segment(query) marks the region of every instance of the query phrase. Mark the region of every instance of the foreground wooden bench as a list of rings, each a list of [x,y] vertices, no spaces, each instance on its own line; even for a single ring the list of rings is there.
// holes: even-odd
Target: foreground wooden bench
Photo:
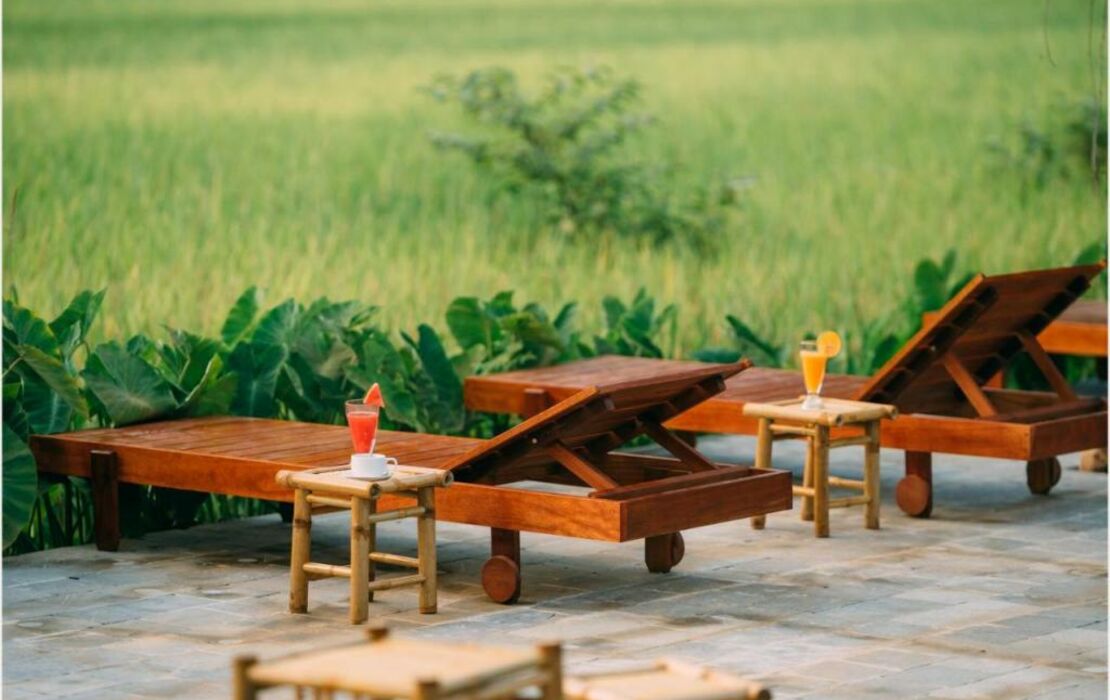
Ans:
[[[822,392],[824,396],[896,405],[900,417],[882,424],[882,445],[906,451],[906,474],[895,494],[901,510],[922,518],[932,513],[932,454],[936,452],[1027,461],[1027,483],[1032,492],[1046,494],[1060,477],[1058,455],[1106,446],[1107,416],[1105,400],[1077,397],[1050,359],[1037,337],[1084,293],[1105,265],[1099,264],[974,278],[873,377],[828,375]],[[689,371],[702,363],[608,356],[553,367],[466,379],[465,396],[468,409],[527,415],[604,377],[629,380]],[[756,434],[757,421],[742,414],[746,402],[772,403],[797,397],[803,390],[800,375],[795,371],[754,368],[730,379],[722,392],[667,422],[671,429],[698,432]],[[1053,388],[1051,392],[1013,391],[987,386],[990,379],[1023,352],[1028,354]]]
[[[730,365],[704,365],[669,375],[585,388],[492,440],[381,431],[377,449],[405,465],[452,470],[455,484],[435,495],[437,520],[491,527],[491,556],[482,570],[484,589],[495,601],[514,602],[520,593],[520,531],[618,542],[645,539],[645,562],[652,572],[667,572],[683,558],[682,530],[791,509],[791,478],[788,472],[713,463],[662,425],[665,421],[725,390],[725,380],[748,368],[746,361]],[[118,483],[134,483],[289,502],[293,493],[274,480],[279,471],[344,465],[352,447],[345,427],[248,418],[216,417],[32,437],[31,446],[41,473],[92,478],[98,548],[115,549],[119,543]],[[674,456],[656,457],[617,451],[625,443],[646,434]],[[393,494],[381,494],[380,507],[387,509],[414,504]]]

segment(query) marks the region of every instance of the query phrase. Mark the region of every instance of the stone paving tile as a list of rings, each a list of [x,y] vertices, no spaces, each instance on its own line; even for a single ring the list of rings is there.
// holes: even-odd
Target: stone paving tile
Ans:
[[[1022,464],[937,457],[936,510],[929,521],[901,516],[890,497],[900,474],[900,454],[883,452],[883,530],[863,530],[858,509],[832,512],[832,538],[818,541],[794,511],[773,515],[762,532],[742,521],[686,532],[687,557],[669,576],[648,574],[642,563],[642,546],[524,535],[524,596],[511,609],[488,602],[477,581],[489,547],[483,530],[443,523],[439,527],[440,614],[419,615],[414,588],[378,592],[370,613],[402,634],[447,640],[525,645],[561,637],[570,671],[613,669],[664,655],[708,664],[767,683],[778,698],[1103,698],[1106,694],[1106,476],[1076,471],[1074,456],[1065,460],[1065,476],[1049,498],[1027,494]],[[247,651],[265,658],[360,640],[363,632],[347,623],[347,585],[339,579],[312,583],[309,616],[286,613],[288,530],[274,515],[245,521],[156,534],[107,554],[82,546],[4,560],[3,689],[6,698],[228,697],[230,658]],[[315,520],[313,558],[341,562],[347,553],[347,519],[340,513]],[[414,534],[400,522],[379,527],[383,548],[414,554]],[[707,451],[720,458],[752,459],[750,439],[704,440]],[[789,443],[775,453],[780,463],[800,473],[801,451]],[[859,464],[839,451],[832,471],[858,477]]]

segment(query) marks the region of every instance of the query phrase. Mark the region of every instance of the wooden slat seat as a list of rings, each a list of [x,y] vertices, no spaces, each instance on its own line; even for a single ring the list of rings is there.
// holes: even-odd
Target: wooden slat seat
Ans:
[[[918,496],[910,498],[906,487],[899,490],[899,506],[915,515],[928,516],[932,503],[930,453],[940,452],[1028,461],[1029,488],[1045,494],[1060,473],[1056,455],[1106,446],[1107,415],[1104,401],[1078,402],[1048,358],[1038,338],[1052,338],[1052,329],[1061,322],[1103,323],[1103,353],[1105,342],[1105,302],[1086,302],[1067,315],[1105,265],[1098,264],[974,278],[872,377],[828,375],[822,393],[830,397],[897,405],[901,416],[883,424],[882,445],[907,451],[907,474]],[[607,356],[552,367],[467,378],[465,389],[466,404],[471,410],[528,414],[538,406],[566,398],[600,377],[641,378],[690,372],[701,366],[698,362]],[[695,432],[755,434],[758,423],[742,414],[747,402],[772,403],[798,397],[804,388],[796,371],[754,368],[727,379],[725,389],[666,422],[670,429]],[[990,379],[1022,353],[1029,353],[1054,389],[1053,393],[1008,391],[986,386]]]

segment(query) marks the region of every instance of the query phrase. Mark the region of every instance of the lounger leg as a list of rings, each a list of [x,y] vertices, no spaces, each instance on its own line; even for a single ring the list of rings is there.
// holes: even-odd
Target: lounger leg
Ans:
[[[366,621],[368,617],[369,587],[369,535],[368,531],[370,506],[366,499],[355,497],[351,497],[350,549],[350,624],[360,624]]]
[[[645,562],[649,571],[653,573],[667,573],[682,560],[685,551],[684,540],[680,532],[666,534],[645,538]]]
[[[482,567],[481,576],[483,587],[489,597],[496,602],[507,604],[515,603],[519,599],[521,586],[520,533],[514,530],[491,528],[491,556]]]
[[[914,517],[929,517],[933,506],[932,467],[932,454],[928,452],[921,452],[905,451],[905,475],[898,484],[896,490],[896,501],[900,509],[907,514]]]
[[[549,408],[553,403],[547,391],[541,388],[526,388],[523,393],[523,398],[522,415],[526,418],[531,417]]]
[[[429,614],[437,612],[437,573],[436,552],[435,499],[434,488],[429,487],[418,490],[418,503],[426,512],[418,517],[418,551],[419,573],[425,578],[420,585],[419,600],[419,609],[421,613]]]
[[[771,431],[771,419],[761,418],[758,425],[757,447],[754,466],[758,469],[769,469],[771,465],[773,438]],[[759,515],[751,519],[752,529],[761,530],[765,528],[766,515]]]
[[[290,564],[290,599],[289,606],[290,612],[302,614],[307,612],[308,596],[308,579],[303,566],[309,561],[311,546],[311,507],[307,499],[307,493],[302,489],[294,489],[294,507]]]
[[[116,453],[109,451],[93,450],[90,455],[91,482],[94,511],[94,530],[97,549],[103,551],[118,551],[121,537],[119,519],[119,467]]]

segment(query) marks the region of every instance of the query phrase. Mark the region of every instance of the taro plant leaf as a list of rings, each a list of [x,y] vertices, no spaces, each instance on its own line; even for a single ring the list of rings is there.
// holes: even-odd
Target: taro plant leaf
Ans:
[[[5,422],[3,426],[3,470],[2,527],[3,549],[9,547],[16,539],[28,522],[38,492],[37,468],[33,457],[25,441]]]
[[[57,340],[47,324],[30,310],[19,306],[10,300],[4,300],[3,305],[4,328],[10,331],[13,342],[18,345],[34,347],[50,355],[58,355],[58,349]]]
[[[431,403],[436,408],[432,414],[440,429],[449,432],[456,432],[462,429],[464,420],[462,384],[451,363],[436,332],[429,325],[421,324],[418,328],[418,340],[411,344],[418,355],[424,370],[431,381],[436,395]]]
[[[382,391],[385,405],[384,411],[387,417],[396,422],[415,428],[420,427],[415,398],[409,388],[407,381],[409,371],[404,359],[385,334],[377,330],[371,330],[363,343],[361,351],[362,364],[347,369],[347,377],[364,392],[374,382],[378,382]]]
[[[31,432],[45,434],[57,433],[69,429],[73,415],[73,410],[65,401],[33,372],[21,370],[23,400]]]
[[[181,415],[195,417],[228,413],[235,393],[238,378],[231,374],[222,374],[223,362],[218,354],[210,357],[202,376],[192,387],[190,393],[186,396],[178,410]]]
[[[1107,249],[1105,241],[1092,243],[1082,250],[1073,262],[1074,265],[1081,265],[1094,264],[1106,260],[1107,256]]]
[[[25,379],[32,373],[75,413],[83,418],[88,417],[88,407],[75,377],[69,373],[60,360],[43,352],[34,346],[24,346],[19,350],[23,363],[22,375]]]
[[[10,427],[23,440],[28,440],[31,432],[30,422],[21,400],[23,391],[23,385],[19,380],[4,382],[3,387],[3,422]]]
[[[82,375],[89,390],[106,413],[111,423],[117,426],[148,420],[167,414],[179,406],[171,387],[153,366],[139,356],[132,354],[115,342],[109,342],[98,346],[90,356]]]
[[[947,291],[946,276],[942,269],[932,259],[922,259],[917,265],[914,272],[914,287],[919,309],[932,310],[941,308],[947,299]]]
[[[246,336],[249,331],[260,308],[260,294],[256,286],[251,286],[237,299],[230,310],[220,331],[221,338],[226,345],[232,346]]]
[[[501,331],[496,319],[487,314],[480,301],[473,297],[459,297],[452,301],[446,312],[446,322],[452,334],[462,349],[466,350],[476,345],[484,345],[492,350],[494,344],[500,339]]]
[[[294,299],[288,299],[264,314],[258,323],[251,336],[251,342],[274,346],[290,346],[297,325],[298,315],[298,307]]]
[[[561,350],[563,346],[563,341],[555,327],[535,314],[526,312],[519,312],[504,317],[503,322],[505,329],[517,337],[526,345],[536,345]]]
[[[94,292],[86,290],[75,296],[68,306],[54,320],[49,323],[49,327],[56,338],[61,341],[63,356],[67,357],[84,341],[91,326],[101,307],[105,294],[105,290]]]
[[[714,347],[708,347],[696,351],[692,354],[694,359],[702,362],[717,363],[733,363],[738,361],[742,357],[742,353],[738,350],[730,348]]]
[[[781,363],[782,349],[763,338],[737,317],[729,314],[726,319],[739,345],[741,352],[756,355],[771,366],[777,366]]]
[[[261,417],[273,417],[276,413],[276,405],[274,400],[279,374],[287,356],[285,348],[281,346],[254,341],[246,343],[239,343],[228,358],[228,369],[238,376],[237,388],[232,403],[232,411],[238,415]]]

